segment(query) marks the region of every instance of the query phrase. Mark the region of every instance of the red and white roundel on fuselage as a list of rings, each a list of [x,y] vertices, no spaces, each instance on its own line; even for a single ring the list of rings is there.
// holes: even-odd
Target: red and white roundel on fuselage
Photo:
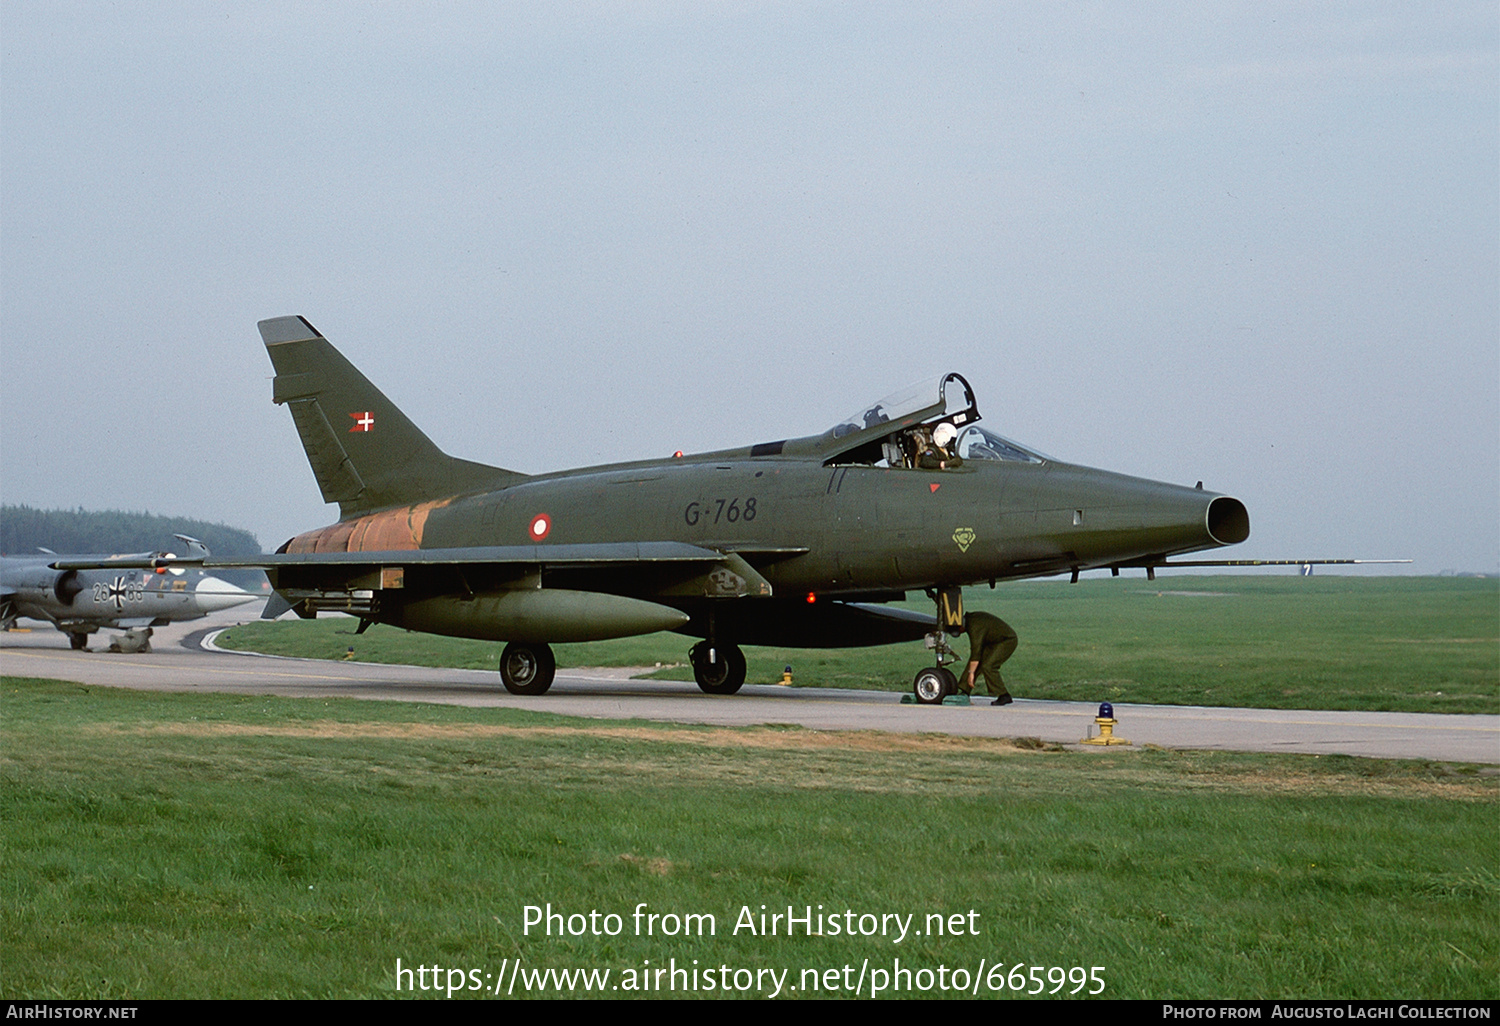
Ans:
[[[552,524],[549,515],[542,513],[537,515],[531,520],[529,528],[529,536],[532,541],[543,541],[550,532]]]

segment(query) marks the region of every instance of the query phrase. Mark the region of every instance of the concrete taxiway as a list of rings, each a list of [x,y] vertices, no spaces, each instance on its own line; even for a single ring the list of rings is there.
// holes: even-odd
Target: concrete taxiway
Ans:
[[[64,636],[50,629],[0,635],[0,671],[7,675],[64,679],[92,685],[164,691],[203,691],[307,697],[338,697],[525,709],[581,717],[654,720],[734,726],[793,724],[819,730],[868,730],[994,737],[1028,737],[1072,745],[1088,734],[1097,708],[1089,704],[1019,699],[1010,706],[927,707],[900,704],[900,695],[887,692],[749,685],[734,697],[708,696],[690,683],[636,681],[559,669],[555,684],[545,697],[517,697],[505,692],[495,672],[279,658],[215,651],[200,644],[217,629],[254,617],[241,608],[191,623],[157,629],[151,653],[127,655],[71,651]],[[1115,704],[1116,733],[1138,746],[1343,755],[1500,764],[1500,716],[1244,709]]]

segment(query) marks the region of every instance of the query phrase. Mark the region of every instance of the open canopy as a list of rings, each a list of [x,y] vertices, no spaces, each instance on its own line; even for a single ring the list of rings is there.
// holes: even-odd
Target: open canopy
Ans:
[[[819,438],[826,462],[882,464],[890,459],[891,444],[904,433],[931,429],[944,422],[953,425],[959,432],[953,448],[965,460],[1041,463],[1047,460],[1042,454],[976,426],[980,416],[971,386],[960,374],[950,373],[903,388],[839,421]]]
[[[833,437],[840,438],[890,424],[888,431],[915,424],[948,421],[958,427],[980,419],[971,388],[965,379],[957,373],[951,373],[904,387],[835,424],[830,432]]]

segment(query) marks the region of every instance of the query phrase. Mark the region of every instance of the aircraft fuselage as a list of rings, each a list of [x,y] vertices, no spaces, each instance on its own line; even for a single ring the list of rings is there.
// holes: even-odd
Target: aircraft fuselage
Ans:
[[[366,515],[295,537],[287,553],[380,551],[535,545],[541,553],[556,545],[626,543],[646,537],[746,555],[781,598],[836,597],[936,588],[1105,566],[1234,543],[1248,533],[1248,518],[1238,500],[1203,491],[1064,463],[969,462],[961,468],[936,471],[863,465],[818,466],[794,459],[696,458],[624,465],[529,478],[501,490],[415,504]],[[659,596],[661,581],[635,567],[640,586],[609,591]],[[543,570],[542,585],[565,584],[570,570]]]

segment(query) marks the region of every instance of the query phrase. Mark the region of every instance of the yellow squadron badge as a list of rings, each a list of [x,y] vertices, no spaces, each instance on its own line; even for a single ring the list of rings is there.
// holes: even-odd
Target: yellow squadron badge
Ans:
[[[952,537],[959,548],[961,552],[966,552],[977,536],[975,532],[971,527],[960,527],[954,531]]]

